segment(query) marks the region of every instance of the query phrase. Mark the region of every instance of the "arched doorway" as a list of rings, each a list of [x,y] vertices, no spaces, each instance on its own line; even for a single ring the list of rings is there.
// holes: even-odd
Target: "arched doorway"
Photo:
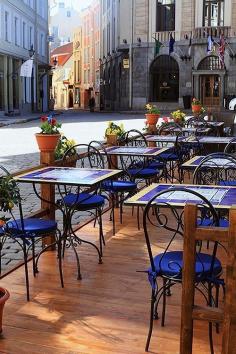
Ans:
[[[69,105],[68,103],[69,108],[73,108],[73,91],[71,90],[69,90]]]
[[[179,97],[179,69],[178,64],[175,59],[168,55],[161,55],[155,59],[151,65],[150,70],[150,101],[155,102],[177,102]]]
[[[222,85],[223,87],[222,79],[225,71],[221,64],[218,56],[208,56],[201,61],[198,66],[198,69],[200,81],[200,98],[204,106],[215,107],[220,106],[222,98]]]

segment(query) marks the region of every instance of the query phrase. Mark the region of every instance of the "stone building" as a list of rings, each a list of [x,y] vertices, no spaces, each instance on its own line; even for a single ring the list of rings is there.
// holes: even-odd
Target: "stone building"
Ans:
[[[72,79],[73,91],[74,103],[73,101],[74,108],[77,108],[81,107],[81,94],[82,74],[82,56],[83,52],[82,43],[82,27],[78,27],[74,33],[73,40],[73,72]]]
[[[33,111],[45,111],[48,107],[48,44],[47,40],[48,34],[48,0],[39,1],[33,0],[16,0],[14,1],[0,0],[0,114],[16,114]],[[23,62],[29,59],[32,55],[33,63],[33,74],[31,78],[20,77],[20,68]]]
[[[236,94],[236,0],[122,0],[118,1],[110,0],[101,0],[101,53],[100,64],[102,108],[109,109],[142,109],[147,101],[157,102],[161,109],[170,109],[189,105],[190,96],[199,98],[205,106],[220,109],[224,104],[224,98]],[[224,63],[220,60],[219,51],[224,40],[225,43]],[[173,52],[169,53],[170,45],[170,39],[174,42]],[[209,37],[215,42],[210,43]],[[207,51],[208,43],[211,48]]]
[[[82,27],[82,71],[81,94],[81,105],[84,109],[88,107],[89,100],[92,96],[95,98],[96,108],[99,104],[100,74],[100,64],[99,60],[100,56],[100,0],[94,0],[89,7],[81,11]]]

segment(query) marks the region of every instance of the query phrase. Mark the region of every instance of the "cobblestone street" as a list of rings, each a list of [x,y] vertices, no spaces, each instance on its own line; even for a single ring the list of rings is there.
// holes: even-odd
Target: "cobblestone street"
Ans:
[[[40,122],[38,120],[26,123],[10,125],[5,127],[0,128],[0,164],[13,173],[17,171],[35,166],[39,164],[39,154],[34,135],[39,129]],[[144,115],[104,113],[73,112],[67,111],[56,118],[62,123],[62,131],[66,137],[74,139],[78,143],[87,143],[92,140],[104,141],[104,133],[107,125],[107,121],[113,121],[124,124],[126,130],[133,129],[137,129],[141,130],[144,126]],[[2,273],[8,271],[16,266],[22,258],[22,252],[18,244],[8,239],[4,244],[2,251]],[[40,202],[36,196],[31,185],[22,185],[20,186],[23,203],[24,214],[28,215],[33,212],[40,208]],[[57,212],[57,221],[61,214]],[[61,220],[58,221],[61,225]]]

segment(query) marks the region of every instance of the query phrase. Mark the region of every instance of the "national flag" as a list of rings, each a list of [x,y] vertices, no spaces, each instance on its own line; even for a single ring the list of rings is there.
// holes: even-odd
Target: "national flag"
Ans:
[[[172,33],[170,33],[169,48],[169,56],[174,50],[174,46],[175,40],[172,35]]]
[[[189,44],[188,52],[188,56],[191,57],[192,47],[192,37],[190,37]]]
[[[214,41],[211,35],[209,35],[207,41],[207,52],[209,55],[211,52],[212,54]]]
[[[221,67],[222,68],[224,68],[224,62],[225,46],[225,39],[223,35],[221,33],[220,37],[220,41],[218,50],[219,54],[219,59]]]
[[[160,39],[155,39],[155,56],[159,54],[161,46],[162,46],[162,43],[158,40]]]

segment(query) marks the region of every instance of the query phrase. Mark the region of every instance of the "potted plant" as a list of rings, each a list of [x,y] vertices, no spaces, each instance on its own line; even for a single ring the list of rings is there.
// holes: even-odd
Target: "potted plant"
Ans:
[[[199,100],[195,98],[193,98],[192,103],[192,112],[195,113],[199,113],[197,114],[201,113],[202,105],[200,101],[201,100]]]
[[[0,228],[4,231],[5,224],[10,220],[11,212],[14,206],[15,205],[19,204],[20,200],[21,200],[20,195],[19,188],[16,182],[11,175],[7,174],[6,176],[0,178]],[[0,334],[2,331],[2,322],[4,306],[10,295],[7,289],[0,287]]]
[[[124,125],[122,123],[119,125],[118,125],[113,122],[108,122],[108,125],[105,131],[105,135],[107,142],[108,145],[117,145],[117,142],[120,137],[125,133]]]
[[[147,103],[145,107],[147,111],[147,113],[145,114],[148,126],[149,125],[156,125],[159,117],[160,117],[160,112],[156,105],[151,105],[153,104]]]
[[[76,149],[72,149],[71,148],[75,145],[76,145],[76,143],[73,139],[69,139],[64,136],[61,136],[55,150],[54,154],[55,160],[57,160],[62,159],[66,151],[70,149],[70,151],[67,156],[68,158],[66,164],[66,166],[72,167],[76,167],[77,153]]]
[[[171,116],[172,116],[174,122],[182,126],[184,124],[186,115],[185,113],[178,109],[178,110],[171,112]]]
[[[51,116],[42,116],[41,119],[41,132],[35,134],[38,145],[40,151],[54,151],[57,145],[61,135],[58,129],[61,128],[61,124],[57,122],[57,121],[54,117],[50,115]]]

